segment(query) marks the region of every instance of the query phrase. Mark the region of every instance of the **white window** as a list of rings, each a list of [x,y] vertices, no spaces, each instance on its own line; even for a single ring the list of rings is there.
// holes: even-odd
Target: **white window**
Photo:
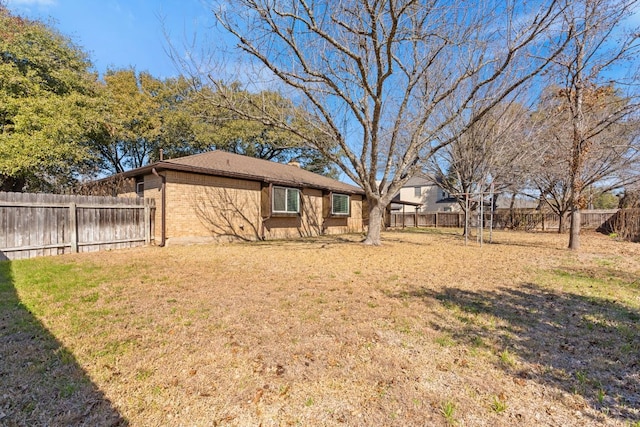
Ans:
[[[298,189],[282,187],[273,187],[272,208],[272,212],[277,213],[299,213],[300,203],[300,192]]]
[[[333,193],[332,196],[332,212],[331,210],[332,215],[350,215],[350,199],[348,195],[341,194],[337,194]]]
[[[138,197],[144,197],[144,182],[137,182],[136,185],[136,193]]]
[[[421,197],[422,195],[422,188],[420,187],[414,187],[414,197]]]

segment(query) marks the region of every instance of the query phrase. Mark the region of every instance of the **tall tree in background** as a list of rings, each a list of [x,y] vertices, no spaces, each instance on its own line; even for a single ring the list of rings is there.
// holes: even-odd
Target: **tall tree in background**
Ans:
[[[638,2],[634,0],[575,0],[562,13],[562,24],[557,30],[571,33],[570,44],[563,54],[555,58],[553,71],[550,75],[554,83],[560,86],[559,94],[564,98],[568,114],[571,143],[569,150],[568,173],[569,180],[568,184],[571,218],[569,248],[576,251],[580,246],[580,209],[585,206],[584,190],[586,186],[583,177],[595,139],[613,124],[627,120],[628,116],[637,110],[638,102],[637,80],[640,31],[624,28],[625,20],[633,13]],[[606,86],[614,87],[617,96],[624,101],[607,105],[605,115],[592,114],[594,108],[603,108],[600,102],[589,102],[588,96],[595,97]],[[610,144],[616,144],[614,139]]]
[[[159,150],[163,150],[165,159],[200,153],[214,149],[280,162],[299,161],[301,166],[319,173],[329,174],[333,172],[332,165],[316,149],[304,146],[296,134],[256,121],[251,121],[216,106],[209,100],[219,95],[209,87],[198,84],[193,85],[184,78],[157,79],[148,73],[137,73],[134,69],[108,70],[105,76],[100,98],[102,107],[101,119],[92,136],[92,148],[98,153],[103,171],[118,173],[159,160]],[[250,96],[269,99],[274,109],[273,113],[286,117],[289,122],[300,122],[303,115],[291,102],[275,92],[264,91]]]
[[[107,70],[100,93],[101,116],[97,127],[91,137],[91,147],[98,153],[102,170],[115,173],[142,166],[158,159],[161,147],[171,156],[191,154],[197,151],[198,145],[194,129],[194,119],[186,107],[192,87],[182,78],[157,79],[148,73],[136,73],[134,69]]]
[[[581,89],[581,120],[585,144],[577,146],[575,140],[575,127],[566,125],[572,123],[574,111],[571,102],[576,101],[565,95],[566,88],[550,87],[541,98],[536,115],[537,140],[545,149],[545,154],[537,167],[532,167],[531,180],[539,191],[543,201],[555,213],[560,217],[559,232],[564,232],[564,217],[578,204],[577,209],[587,207],[590,194],[595,185],[602,192],[620,189],[640,180],[640,122],[635,115],[635,106],[631,104],[632,100],[620,97],[617,90],[611,85],[599,87],[589,87]],[[580,154],[579,168],[575,173],[569,173],[576,164],[576,154]],[[574,245],[579,243],[575,236],[571,241]],[[575,192],[578,185],[579,193]],[[579,233],[579,229],[573,231]]]
[[[43,23],[14,16],[0,3],[0,187],[6,191],[52,191],[67,187],[72,184],[78,175],[90,167],[91,152],[84,144],[86,131],[91,128],[95,120],[93,113],[93,94],[97,77],[90,72],[91,65],[85,53],[68,39]]]
[[[303,168],[323,175],[337,177],[337,171],[331,161],[316,148],[307,144],[305,140],[299,137],[299,133],[310,135],[317,131],[306,122],[307,112],[277,92],[265,90],[255,93],[250,93],[241,89],[237,83],[227,86],[217,81],[215,85],[198,85],[189,108],[193,115],[198,118],[197,129],[198,138],[203,148],[224,150],[238,154],[284,163],[295,161]],[[278,117],[300,131],[295,133],[272,124],[256,120],[248,120],[246,116],[220,106],[224,101],[225,96],[233,102],[247,100],[247,109],[259,104],[269,109],[267,114]],[[223,96],[217,88],[222,88]],[[254,110],[252,114],[262,113]],[[320,138],[324,135],[316,135]]]
[[[571,34],[557,34],[555,51],[540,42],[554,24],[562,10],[560,3],[554,0],[514,4],[488,0],[469,6],[433,0],[286,0],[232,0],[222,3],[216,15],[219,23],[236,38],[239,48],[260,67],[262,75],[276,76],[310,112],[307,121],[316,127],[316,132],[305,134],[281,117],[269,114],[268,104],[227,95],[225,107],[245,117],[292,131],[311,146],[315,146],[334,162],[365,191],[369,210],[369,224],[366,244],[380,245],[381,215],[391,199],[424,162],[460,135],[442,139],[442,133],[455,118],[463,117],[468,120],[460,129],[460,134],[529,79],[537,75],[564,46],[563,41]],[[475,115],[467,114],[472,101],[481,97],[487,101]]]

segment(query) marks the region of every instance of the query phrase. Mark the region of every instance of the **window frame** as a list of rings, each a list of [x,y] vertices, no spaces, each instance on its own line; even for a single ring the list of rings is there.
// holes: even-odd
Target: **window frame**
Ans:
[[[451,199],[450,193],[442,188],[439,188],[440,196],[438,200],[440,201],[449,199],[450,197]]]
[[[273,186],[272,189],[271,206],[271,210],[272,214],[277,215],[299,215],[301,208],[301,193],[300,189],[291,187],[277,186]],[[276,210],[276,190],[285,190],[284,197],[285,210]],[[289,194],[291,192],[296,192],[297,197],[296,200],[296,210],[294,211],[289,209],[289,201],[290,203]]]
[[[414,197],[422,197],[422,187],[420,186],[415,186],[414,189]]]
[[[350,199],[350,195],[341,193],[331,193],[331,210],[330,212],[332,216],[334,216],[345,217],[350,216],[350,207],[351,203]],[[341,197],[345,197],[347,200],[346,206],[347,210],[347,212],[337,212],[335,211],[335,207],[336,203],[334,201],[334,197],[337,197],[335,196]]]

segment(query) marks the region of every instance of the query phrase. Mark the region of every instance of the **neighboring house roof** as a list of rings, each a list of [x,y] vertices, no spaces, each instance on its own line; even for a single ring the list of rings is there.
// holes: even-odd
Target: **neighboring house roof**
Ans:
[[[403,188],[409,187],[426,186],[431,186],[435,185],[436,179],[432,177],[425,175],[418,174],[410,178],[403,186]]]
[[[400,206],[402,205],[415,206],[421,206],[424,204],[420,202],[403,201],[400,199],[400,195],[398,192],[392,199],[392,204],[396,204]]]
[[[154,168],[158,171],[169,170],[219,176],[257,181],[287,186],[323,189],[350,194],[365,194],[361,188],[351,185],[302,169],[298,166],[283,164],[217,150],[200,154],[160,161],[146,166],[122,173],[122,177],[132,177],[149,174]]]
[[[513,207],[517,209],[535,209],[539,206],[539,201],[534,199],[528,198],[516,197]],[[509,209],[511,206],[511,197],[497,197],[496,209]]]

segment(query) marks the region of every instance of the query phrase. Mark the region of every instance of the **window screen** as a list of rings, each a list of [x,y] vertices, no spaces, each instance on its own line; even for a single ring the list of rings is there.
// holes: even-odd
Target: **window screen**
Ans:
[[[337,215],[349,215],[349,211],[350,199],[348,195],[340,194],[332,194],[332,214]]]

